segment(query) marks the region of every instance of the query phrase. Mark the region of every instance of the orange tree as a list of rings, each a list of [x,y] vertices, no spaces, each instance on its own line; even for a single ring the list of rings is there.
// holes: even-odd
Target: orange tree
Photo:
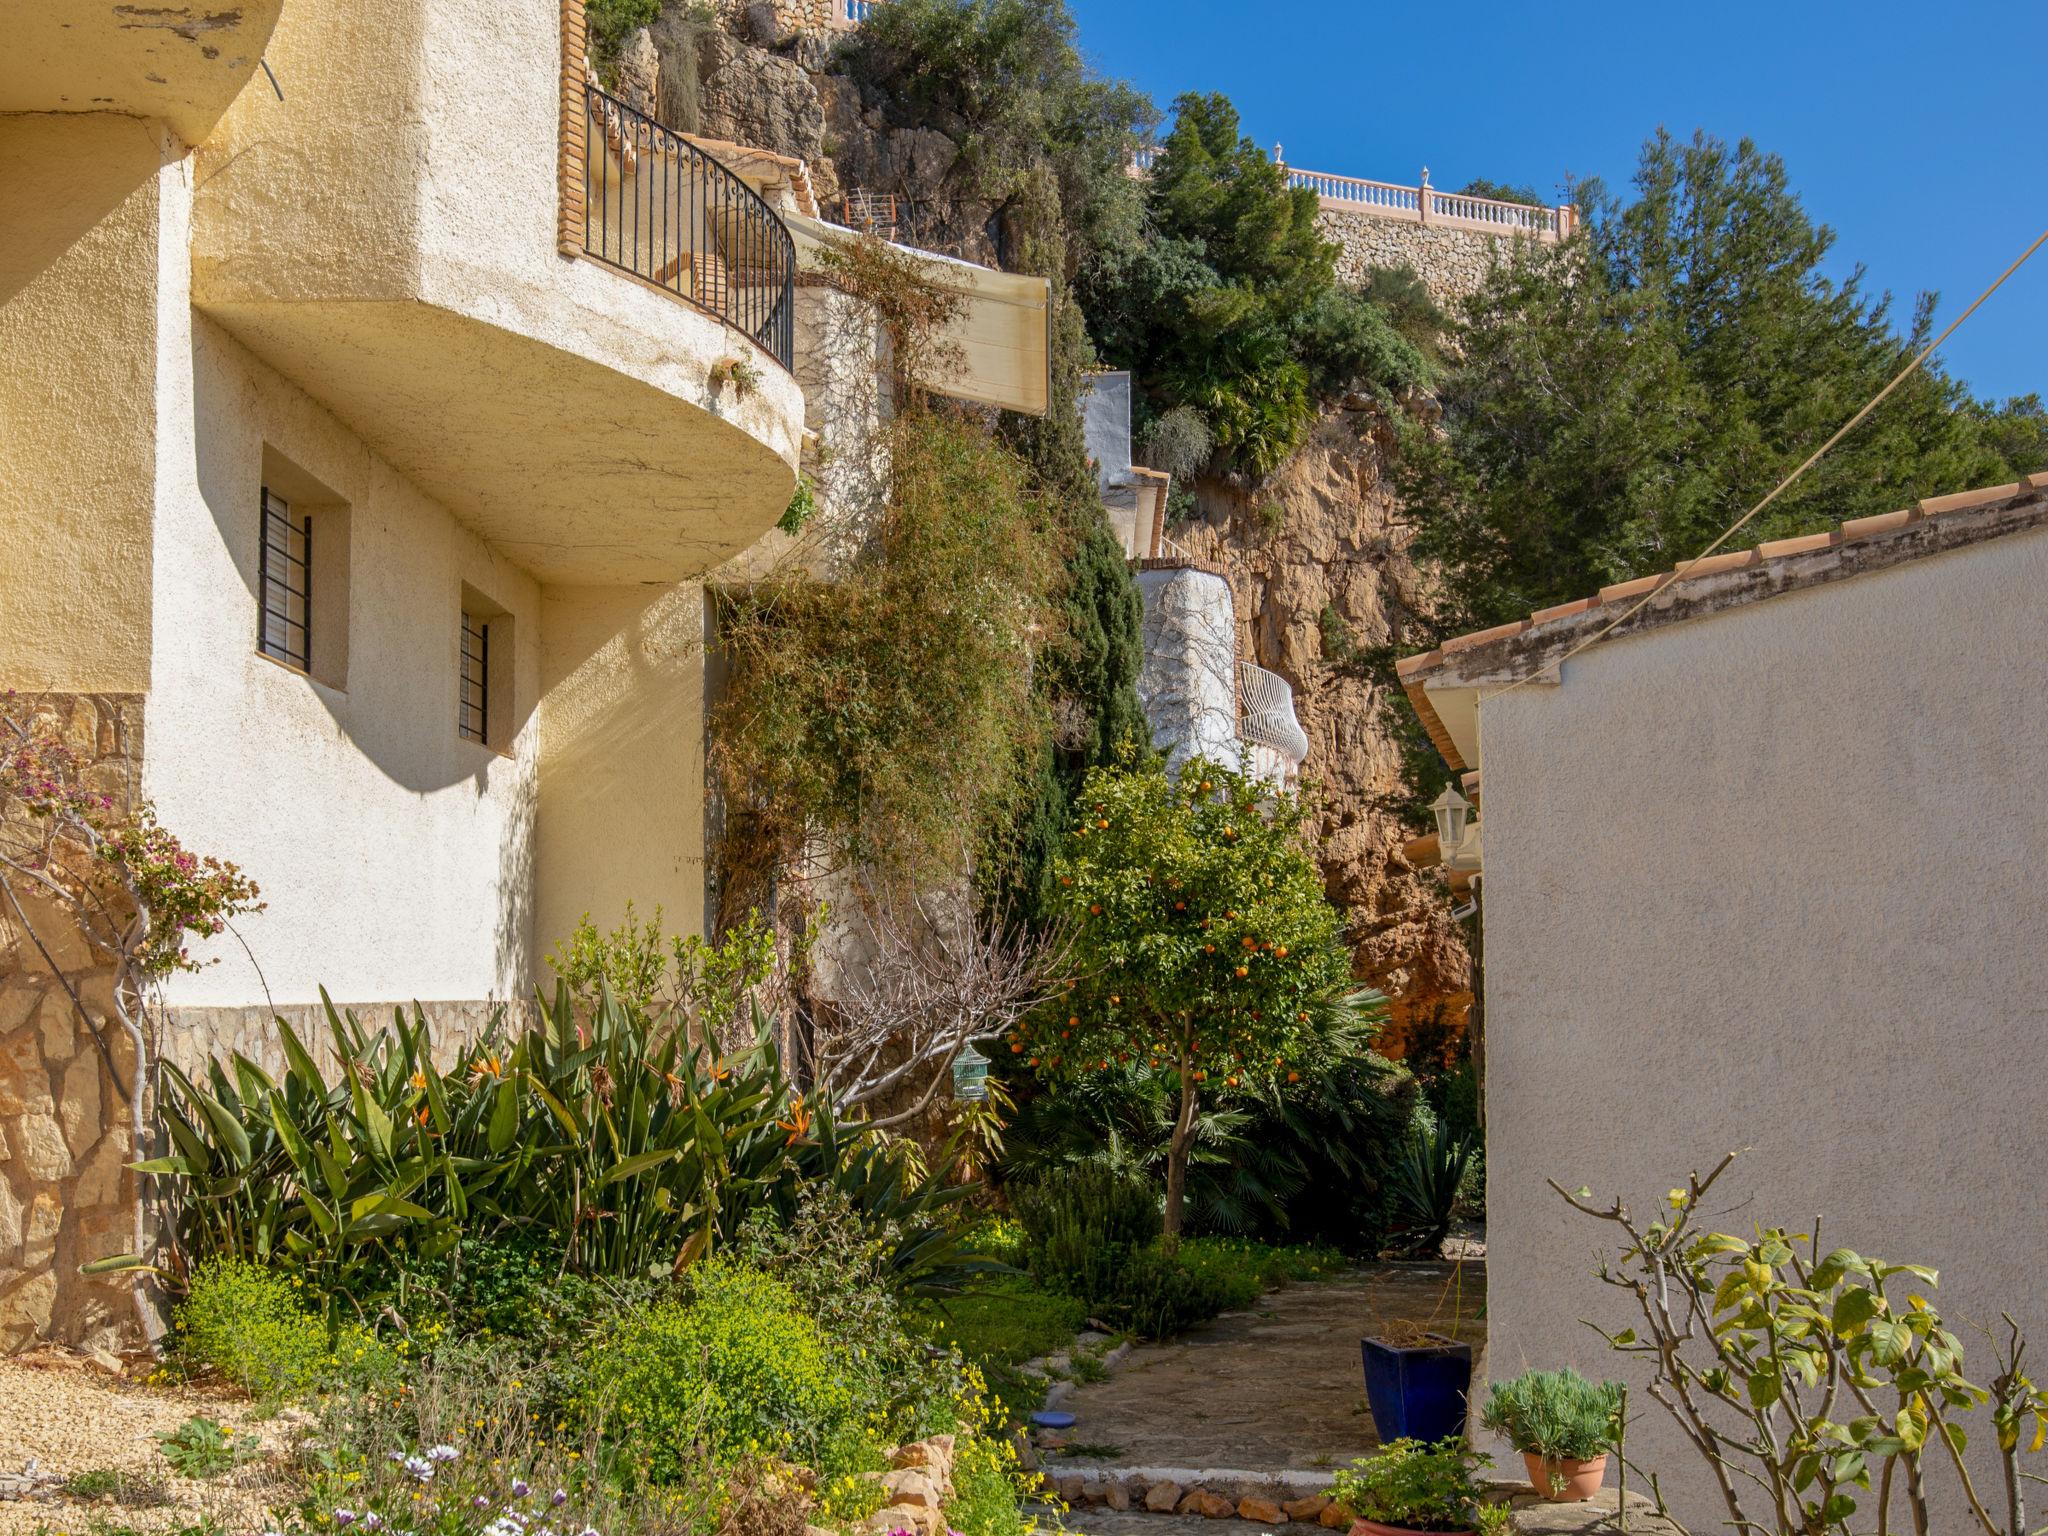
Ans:
[[[1250,778],[1195,758],[1172,777],[1160,766],[1097,768],[1086,777],[1076,824],[1054,866],[1053,909],[1073,935],[1075,978],[1058,1003],[1040,1011],[1013,1033],[1008,1044],[1052,1088],[1117,1064],[1146,1063],[1178,1080],[1178,1109],[1169,1146],[1164,1221],[1169,1248],[1179,1236],[1188,1162],[1201,1094],[1290,1073],[1289,1062],[1328,1024],[1350,980],[1350,954],[1305,839],[1301,806]]]

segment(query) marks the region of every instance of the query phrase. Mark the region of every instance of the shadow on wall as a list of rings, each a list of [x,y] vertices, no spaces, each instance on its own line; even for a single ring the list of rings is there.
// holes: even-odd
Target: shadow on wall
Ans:
[[[342,737],[394,784],[422,795],[473,780],[481,797],[491,749],[460,740],[455,729],[460,614],[468,581],[502,571],[530,580],[491,552],[439,505],[375,456],[322,406],[251,358],[202,317],[195,316],[192,357],[195,475],[219,540],[215,549],[188,551],[200,579],[230,563],[245,597],[250,633],[224,641],[254,653],[256,616],[262,612],[263,489],[283,487],[292,508],[310,509],[313,535],[311,655],[303,690],[323,708]],[[346,461],[347,486],[333,489],[264,441],[276,421],[294,450]],[[518,740],[538,706],[530,685],[509,689],[510,718],[492,717],[490,740],[502,751]],[[323,661],[338,645],[341,662]],[[320,472],[341,480],[334,466]],[[337,584],[335,550],[342,550]]]
[[[159,172],[162,152],[156,129],[132,117],[107,115],[26,113],[0,116],[0,226],[7,234],[0,242],[0,305],[6,304],[102,223],[120,204]],[[154,273],[132,273],[137,283],[153,282]]]

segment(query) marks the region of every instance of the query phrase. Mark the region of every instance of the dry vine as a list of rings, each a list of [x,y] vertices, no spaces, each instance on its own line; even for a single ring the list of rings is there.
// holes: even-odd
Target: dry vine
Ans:
[[[1068,972],[1067,936],[1056,930],[1033,932],[998,917],[976,915],[952,895],[874,895],[860,903],[860,963],[846,967],[843,983],[815,1027],[810,1045],[812,1077],[841,1113],[865,1109],[874,1128],[891,1129],[915,1120],[932,1105],[957,1053],[970,1043],[997,1038],[1058,991]],[[907,1095],[910,1102],[880,1112],[882,1101]]]

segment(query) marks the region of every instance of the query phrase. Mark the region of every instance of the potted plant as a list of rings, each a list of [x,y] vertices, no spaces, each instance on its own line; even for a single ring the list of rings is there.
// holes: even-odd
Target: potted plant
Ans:
[[[1400,1322],[1381,1326],[1374,1336],[1360,1340],[1368,1406],[1382,1442],[1408,1438],[1434,1444],[1448,1437],[1461,1437],[1465,1432],[1472,1365],[1472,1347],[1435,1326],[1448,1306],[1452,1328],[1462,1313],[1462,1262],[1456,1265],[1431,1318],[1424,1323]]]
[[[1505,1507],[1485,1505],[1474,1472],[1490,1463],[1490,1458],[1453,1435],[1430,1445],[1410,1438],[1397,1439],[1336,1475],[1330,1490],[1331,1500],[1354,1517],[1349,1536],[1408,1536],[1412,1533],[1448,1533],[1452,1536],[1489,1536],[1508,1527]]]
[[[1481,1422],[1504,1436],[1523,1454],[1533,1491],[1549,1502],[1575,1502],[1591,1498],[1602,1484],[1608,1453],[1617,1442],[1622,1399],[1618,1383],[1593,1383],[1569,1368],[1556,1371],[1531,1371],[1493,1386]]]

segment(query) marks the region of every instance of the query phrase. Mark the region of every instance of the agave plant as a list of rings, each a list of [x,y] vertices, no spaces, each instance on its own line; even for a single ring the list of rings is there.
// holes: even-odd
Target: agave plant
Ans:
[[[1433,1255],[1440,1246],[1458,1212],[1461,1191],[1479,1147],[1473,1138],[1452,1136],[1436,1125],[1416,1128],[1388,1170],[1387,1186],[1395,1218],[1394,1227],[1418,1250]]]
[[[508,1036],[500,1016],[443,1071],[435,1066],[430,1027],[417,1005],[374,1033],[322,996],[339,1074],[330,1082],[299,1036],[278,1021],[287,1067],[281,1084],[243,1055],[211,1062],[201,1082],[168,1065],[161,1111],[173,1151],[136,1167],[164,1178],[175,1202],[177,1255],[187,1261],[218,1254],[292,1266],[332,1297],[396,1243],[426,1258],[448,1254],[463,1240],[538,1235],[560,1251],[564,1267],[589,1275],[660,1274],[686,1265],[737,1233],[750,1212],[765,1204],[793,1210],[799,1180],[834,1180],[868,1216],[899,1231],[891,1269],[903,1289],[946,1290],[972,1267],[945,1212],[973,1188],[950,1182],[951,1158],[919,1177],[901,1149],[789,1084],[773,1046],[770,1022],[754,1006],[755,1046],[725,1057],[667,1020],[623,1005],[607,990],[585,1006],[561,983],[528,1028]],[[97,1267],[139,1264],[129,1255]]]

